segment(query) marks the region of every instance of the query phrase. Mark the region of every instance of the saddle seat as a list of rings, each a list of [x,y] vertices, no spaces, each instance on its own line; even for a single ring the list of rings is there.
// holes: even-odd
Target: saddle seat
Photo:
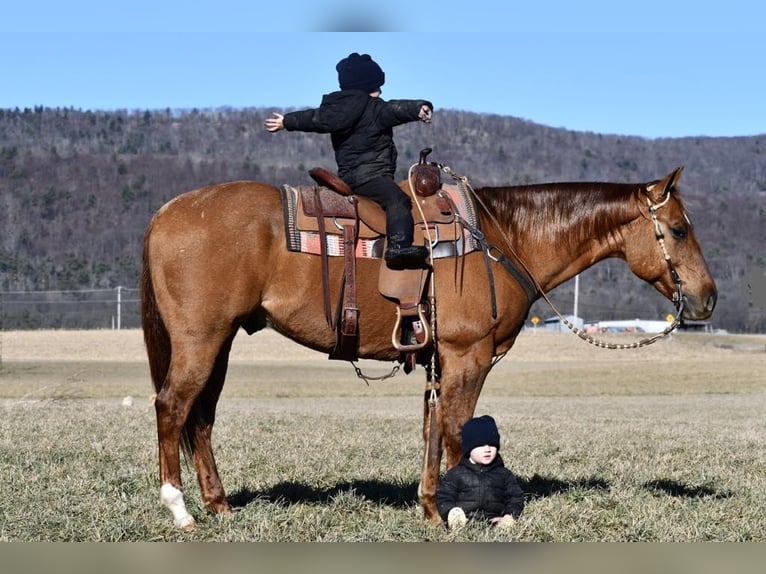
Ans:
[[[384,210],[374,201],[368,198],[353,194],[352,190],[339,178],[324,168],[314,168],[308,172],[318,183],[320,187],[299,187],[301,208],[297,210],[297,225],[299,229],[309,231],[319,231],[320,225],[318,219],[320,215],[326,220],[322,223],[327,234],[342,234],[342,227],[359,219],[358,238],[373,238],[384,237],[386,233],[386,218]],[[437,192],[429,196],[416,196],[417,205],[413,205],[414,233],[413,244],[425,244],[428,240],[434,248],[442,241],[457,241],[463,234],[463,229],[456,223],[454,202],[449,199],[449,195]],[[409,186],[406,181],[399,184],[405,193],[409,193]]]

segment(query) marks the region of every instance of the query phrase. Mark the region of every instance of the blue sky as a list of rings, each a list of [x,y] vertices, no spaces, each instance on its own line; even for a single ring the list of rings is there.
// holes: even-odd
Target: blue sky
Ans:
[[[44,106],[94,110],[201,109],[224,107],[267,107],[277,110],[318,105],[322,94],[337,89],[336,62],[352,51],[371,54],[386,72],[383,98],[429,98],[438,109],[454,109],[519,117],[536,123],[580,131],[650,137],[766,135],[766,3],[732,0],[711,7],[697,1],[647,0],[631,2],[585,0],[460,2],[412,2],[393,0],[367,7],[360,1],[229,0],[189,3],[137,0],[127,3],[42,1],[4,6],[0,26],[0,51],[4,55],[0,80],[0,108]]]

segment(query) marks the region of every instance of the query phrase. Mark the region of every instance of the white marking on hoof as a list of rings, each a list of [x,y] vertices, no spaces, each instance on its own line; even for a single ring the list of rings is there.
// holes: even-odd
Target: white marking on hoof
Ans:
[[[176,527],[187,530],[193,528],[195,524],[194,518],[187,512],[183,498],[183,493],[168,482],[162,485],[160,492],[160,501],[172,512],[174,519],[174,523]]]

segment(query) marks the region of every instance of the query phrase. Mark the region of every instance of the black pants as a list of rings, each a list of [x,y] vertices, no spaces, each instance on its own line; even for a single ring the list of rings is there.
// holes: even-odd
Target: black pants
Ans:
[[[387,237],[394,239],[400,246],[405,247],[412,245],[413,233],[412,203],[410,198],[396,183],[393,179],[386,177],[380,177],[354,188],[354,192],[362,196],[370,198],[377,203],[384,209],[386,216]]]

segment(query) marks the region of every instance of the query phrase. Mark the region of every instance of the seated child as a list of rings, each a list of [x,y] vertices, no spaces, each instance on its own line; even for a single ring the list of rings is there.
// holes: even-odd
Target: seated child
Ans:
[[[448,471],[441,480],[436,493],[437,510],[450,529],[463,527],[468,520],[483,521],[493,526],[510,527],[522,513],[524,506],[524,494],[514,474],[506,468],[498,452],[500,441],[499,432],[494,419],[489,415],[468,420],[463,427],[461,436],[463,456],[458,465]]]

